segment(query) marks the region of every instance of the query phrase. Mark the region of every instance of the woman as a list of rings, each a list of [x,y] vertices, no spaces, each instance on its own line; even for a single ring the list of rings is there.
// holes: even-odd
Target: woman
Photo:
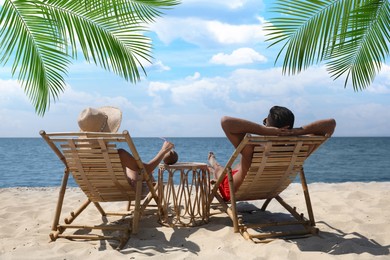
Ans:
[[[82,132],[107,132],[116,133],[120,126],[122,118],[122,113],[120,109],[114,107],[106,106],[105,107],[93,108],[88,107],[81,112],[78,119],[78,124]],[[118,151],[122,165],[126,173],[129,182],[135,189],[135,184],[137,180],[137,173],[139,168],[133,156],[127,151],[123,149],[118,149]],[[153,179],[152,173],[162,160],[166,154],[172,150],[174,146],[171,142],[165,141],[159,151],[152,160],[144,164],[146,170],[149,175]]]

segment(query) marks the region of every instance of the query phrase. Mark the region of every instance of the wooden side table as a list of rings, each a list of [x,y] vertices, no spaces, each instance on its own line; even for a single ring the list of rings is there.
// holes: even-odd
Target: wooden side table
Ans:
[[[182,226],[186,227],[193,226],[197,226],[208,223],[210,211],[208,202],[210,189],[210,176],[207,165],[203,163],[188,162],[184,163],[178,163],[171,165],[159,164],[158,181],[159,185],[158,190],[158,194],[163,208],[164,214],[159,216],[161,224],[169,226]],[[179,180],[178,184],[174,185],[174,176]]]

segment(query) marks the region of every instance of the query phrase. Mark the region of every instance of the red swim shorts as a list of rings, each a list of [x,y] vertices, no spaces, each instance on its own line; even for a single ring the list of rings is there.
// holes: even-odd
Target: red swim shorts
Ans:
[[[219,190],[222,196],[225,201],[229,201],[230,199],[230,192],[228,179],[228,175],[226,174],[224,178],[219,187]],[[232,175],[235,175],[238,171],[238,169],[232,171]]]

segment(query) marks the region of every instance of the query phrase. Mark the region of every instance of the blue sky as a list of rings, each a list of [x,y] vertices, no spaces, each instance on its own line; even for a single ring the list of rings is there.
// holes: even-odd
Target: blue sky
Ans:
[[[263,28],[264,22],[273,15],[270,11],[270,5],[274,1],[248,0],[183,0],[182,4],[167,12],[152,25],[148,34],[153,40],[153,65],[146,65],[147,75],[138,84],[132,84],[119,77],[83,60],[74,61],[69,70],[66,89],[50,107],[44,117],[36,115],[33,107],[15,79],[10,77],[9,65],[0,68],[0,137],[37,137],[41,128],[49,132],[68,131],[77,131],[77,116],[84,107],[117,106],[124,112],[121,130],[127,129],[134,137],[185,137],[224,136],[220,126],[220,118],[224,115],[239,117],[258,122],[262,121],[271,106],[278,105],[289,107],[296,114],[296,126],[301,126],[315,120],[325,118],[335,118],[338,124],[334,136],[390,136],[390,103],[390,66],[386,63],[372,85],[364,91],[354,92],[351,86],[344,88],[343,79],[334,81],[329,76],[322,65],[314,66],[296,76],[283,76],[279,64],[273,65],[278,51],[276,47],[268,48]]]

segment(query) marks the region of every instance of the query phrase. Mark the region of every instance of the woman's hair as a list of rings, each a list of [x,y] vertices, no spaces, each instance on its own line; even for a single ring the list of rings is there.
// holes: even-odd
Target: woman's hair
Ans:
[[[293,128],[295,118],[294,115],[288,108],[279,106],[273,106],[270,110],[269,115],[270,113],[270,118],[271,120],[270,125],[276,127],[280,128],[282,127],[289,126],[289,129]]]

